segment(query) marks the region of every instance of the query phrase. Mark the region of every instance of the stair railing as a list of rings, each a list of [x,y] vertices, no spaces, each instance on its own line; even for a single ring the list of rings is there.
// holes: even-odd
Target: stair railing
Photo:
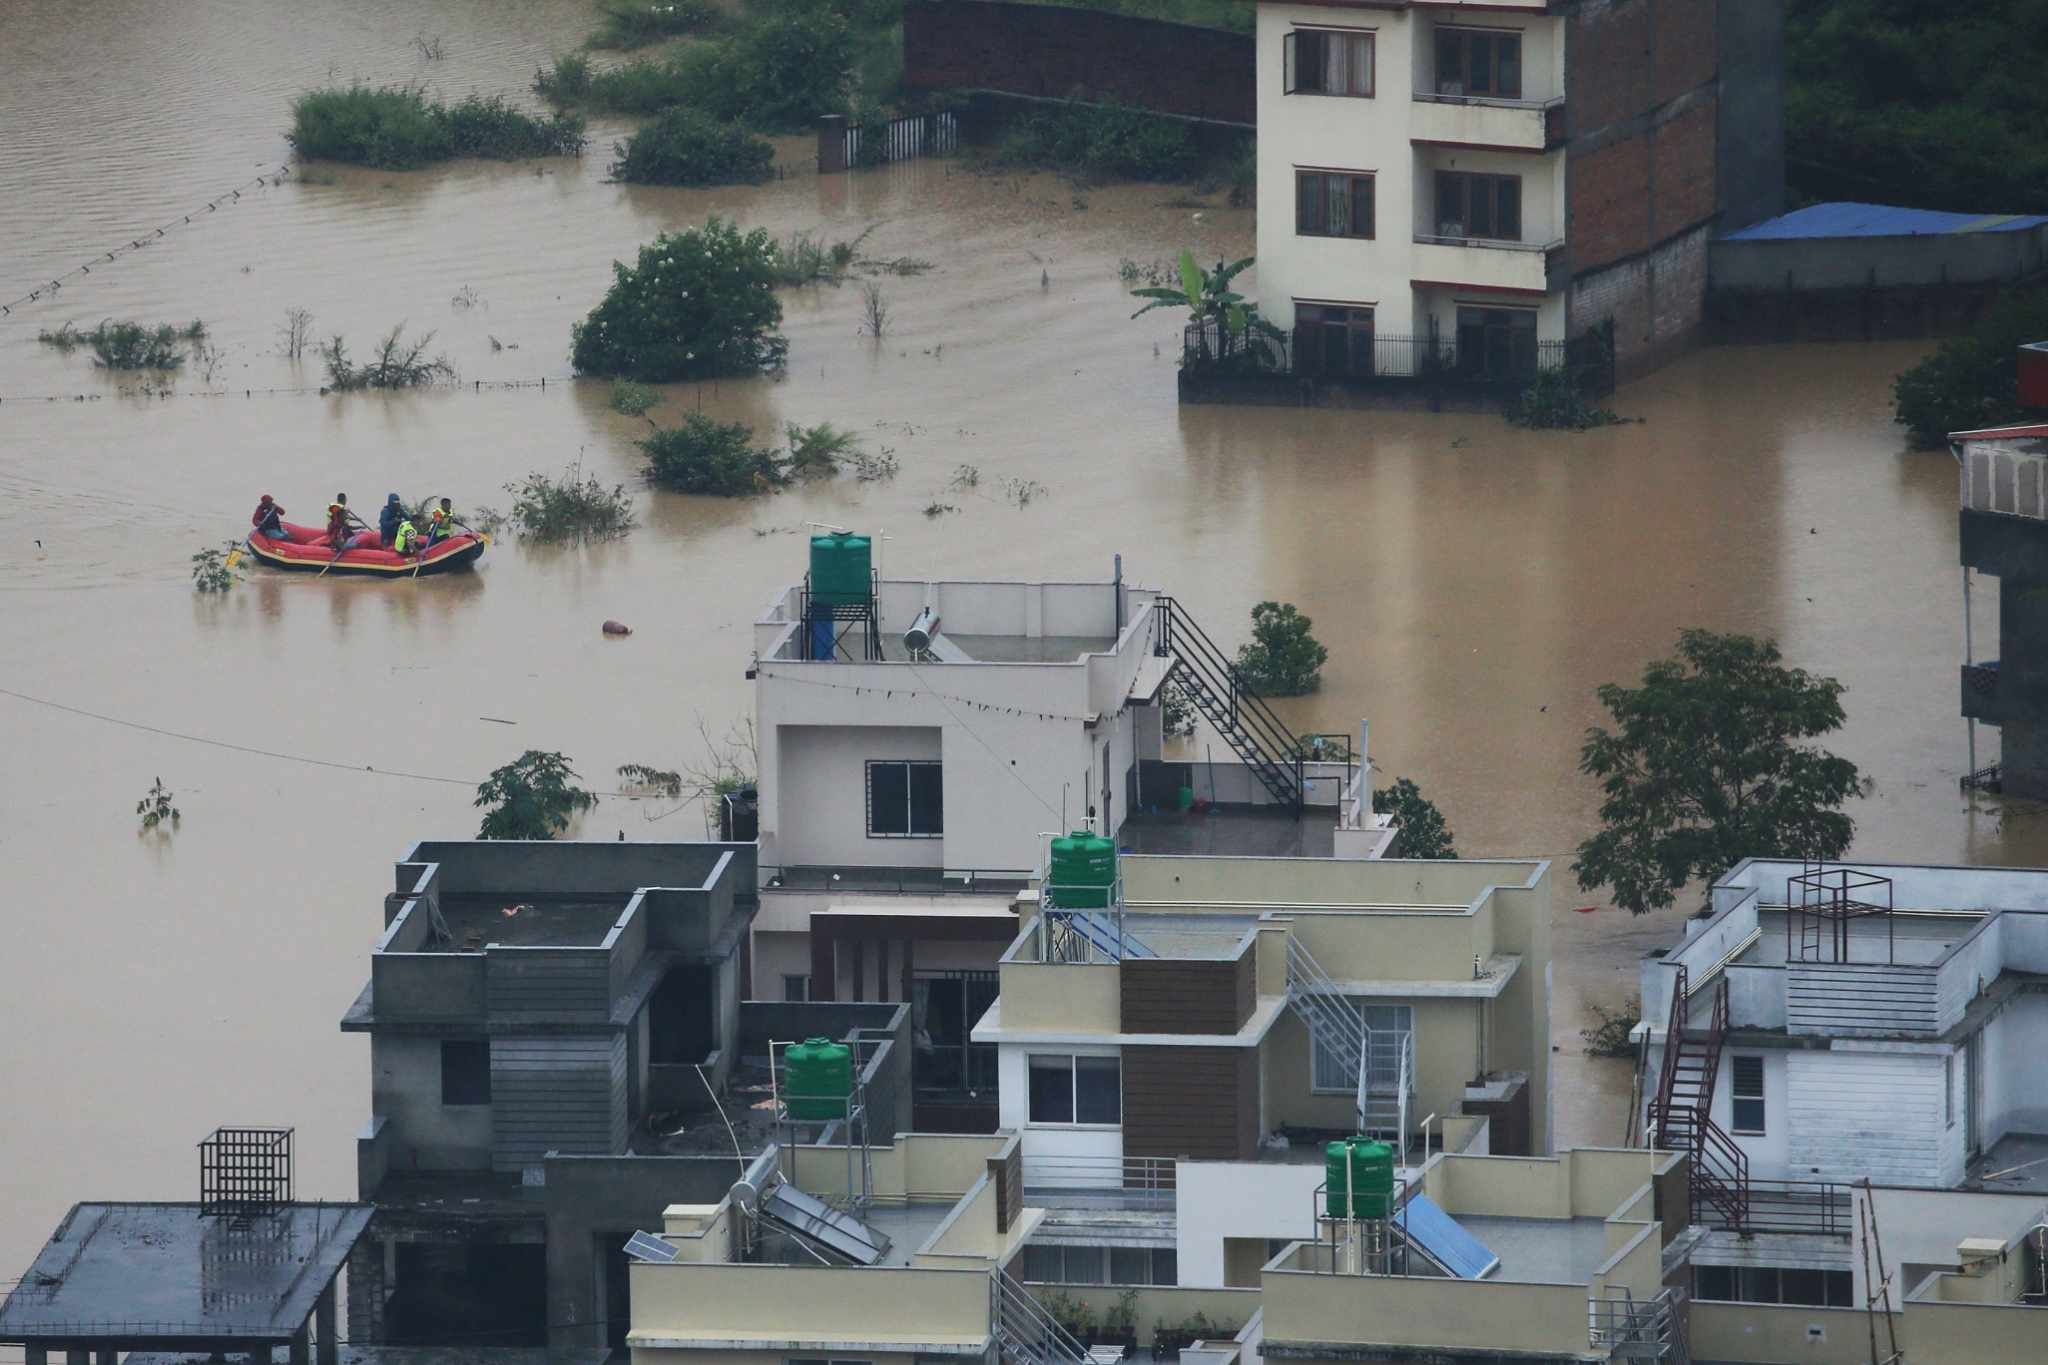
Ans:
[[[1089,1359],[1088,1350],[1018,1282],[999,1266],[991,1266],[991,1335],[996,1337],[1006,1353],[1017,1360],[1019,1365],[1086,1365]]]
[[[1163,620],[1157,635],[1159,649],[1179,657],[1195,675],[1197,705],[1274,796],[1299,808],[1305,793],[1302,745],[1296,735],[1258,694],[1245,687],[1236,665],[1173,598],[1162,596],[1154,603]],[[1200,706],[1205,692],[1214,708]]]

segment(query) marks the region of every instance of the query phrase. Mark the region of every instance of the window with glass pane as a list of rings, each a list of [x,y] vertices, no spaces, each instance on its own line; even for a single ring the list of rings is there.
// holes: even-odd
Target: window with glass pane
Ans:
[[[1733,1129],[1736,1133],[1761,1134],[1765,1132],[1764,1059],[1760,1056],[1734,1056],[1732,1060],[1731,1085],[1731,1116]]]
[[[1337,236],[1369,239],[1374,236],[1374,177],[1369,174],[1297,170],[1297,235]]]
[[[867,762],[867,830],[869,837],[937,837],[943,835],[943,768],[939,762],[923,761],[880,760]]]
[[[1295,370],[1302,375],[1363,376],[1374,373],[1374,316],[1372,308],[1296,304]]]
[[[1522,234],[1520,210],[1520,178],[1513,176],[1441,171],[1436,172],[1437,236],[1500,240],[1520,240]]]
[[[1173,1286],[1178,1284],[1177,1263],[1177,1250],[1170,1248],[1154,1248],[1152,1252],[1152,1284],[1163,1286]]]
[[[1374,87],[1374,42],[1372,33],[1298,28],[1283,39],[1285,92],[1371,97]]]
[[[1701,1300],[1724,1301],[1734,1300],[1735,1294],[1734,1276],[1732,1268],[1723,1266],[1696,1265],[1694,1269],[1695,1279],[1694,1293],[1696,1298]]]
[[[1032,1055],[1028,1059],[1029,1120],[1035,1123],[1069,1123],[1074,1122],[1073,1057],[1065,1055]]]
[[[1082,1057],[1074,1058],[1075,1121],[1080,1123],[1115,1124],[1120,1123],[1120,1060],[1115,1057]]]
[[[1144,1247],[1115,1247],[1110,1250],[1110,1282],[1117,1285],[1133,1286],[1155,1283],[1152,1277],[1151,1250]]]
[[[1105,1259],[1104,1248],[1093,1246],[1068,1246],[1064,1248],[1064,1282],[1074,1284],[1107,1284],[1104,1267]]]
[[[1045,1283],[1060,1281],[1064,1273],[1061,1251],[1060,1247],[1032,1243],[1025,1246],[1023,1256],[1023,1278],[1030,1282]]]
[[[1404,1004],[1366,1003],[1349,998],[1343,1002],[1355,1012],[1366,1035],[1368,1050],[1368,1085],[1377,1088],[1392,1088],[1399,1083],[1400,1036],[1413,1030],[1413,1007]],[[1311,1035],[1312,1090],[1336,1093],[1356,1093],[1358,1077],[1339,1054],[1323,1046],[1319,1037]]]
[[[1504,99],[1521,99],[1521,36],[1516,32],[1439,28],[1436,33],[1437,93],[1441,95]]]

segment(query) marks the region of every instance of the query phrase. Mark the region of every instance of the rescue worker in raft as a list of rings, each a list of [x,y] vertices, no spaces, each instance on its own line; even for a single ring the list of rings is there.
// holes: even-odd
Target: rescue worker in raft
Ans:
[[[252,517],[252,526],[257,534],[276,540],[288,540],[289,536],[280,521],[284,508],[274,502],[273,496],[267,493],[262,495]]]
[[[431,513],[428,520],[427,544],[429,548],[454,534],[454,523],[451,499],[444,496],[439,500],[439,504]]]
[[[424,550],[419,534],[410,519],[401,512],[397,526],[388,546],[402,556],[409,557]]]
[[[345,493],[337,493],[334,502],[329,504],[326,537],[327,543],[339,553],[349,549],[374,546],[377,534],[365,527],[359,532],[351,532],[351,523],[361,525],[348,506]]]
[[[398,494],[394,492],[387,495],[387,502],[380,511],[379,529],[383,545],[388,548],[395,547],[398,525],[405,519],[406,513]]]

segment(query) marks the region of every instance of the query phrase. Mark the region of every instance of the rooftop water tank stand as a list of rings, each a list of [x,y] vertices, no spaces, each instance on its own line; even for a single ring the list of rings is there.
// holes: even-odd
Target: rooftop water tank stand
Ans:
[[[872,566],[872,544],[867,537],[845,532],[829,532],[810,539],[810,565],[801,593],[800,657],[809,661],[861,660],[879,663],[883,658],[878,611],[878,578]]]

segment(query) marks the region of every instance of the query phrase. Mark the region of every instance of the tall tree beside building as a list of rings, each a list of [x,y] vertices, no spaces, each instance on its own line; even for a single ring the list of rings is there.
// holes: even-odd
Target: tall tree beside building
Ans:
[[[1847,851],[1855,823],[1840,807],[1870,789],[1854,763],[1803,741],[1830,733],[1844,723],[1841,682],[1784,666],[1776,641],[1690,629],[1681,632],[1676,656],[1649,664],[1638,687],[1603,684],[1597,694],[1614,719],[1614,728],[1591,727],[1582,752],[1580,770],[1602,782],[1601,831],[1581,843],[1573,869],[1583,890],[1609,886],[1615,903],[1637,914],[1672,905],[1678,892],[1695,879],[1713,880],[1745,857],[1835,859]]]

